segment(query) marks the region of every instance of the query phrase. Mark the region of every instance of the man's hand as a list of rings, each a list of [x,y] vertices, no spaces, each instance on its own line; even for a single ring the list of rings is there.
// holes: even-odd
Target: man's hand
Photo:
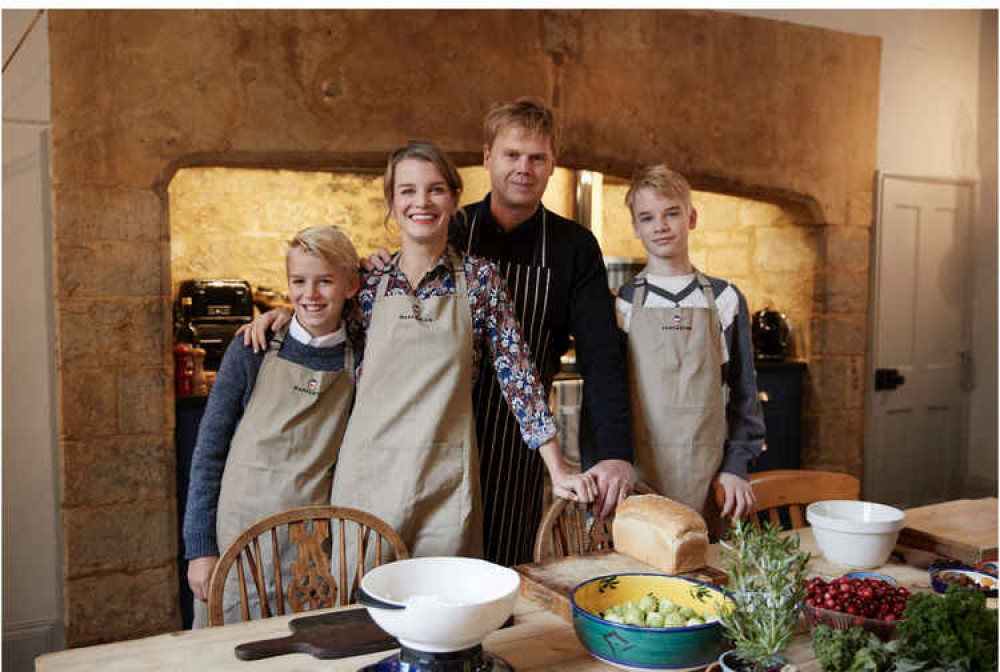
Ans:
[[[193,594],[195,598],[203,602],[207,601],[207,596],[209,584],[214,568],[219,558],[218,554],[194,558],[189,561],[187,578]]]
[[[719,472],[714,479],[717,484],[721,485],[725,493],[725,503],[720,513],[722,517],[742,518],[750,514],[753,510],[756,500],[751,484],[746,480],[735,474],[724,472]]]
[[[631,494],[635,480],[635,476],[632,464],[624,460],[617,459],[601,460],[587,471],[596,477],[599,492],[591,508],[592,513],[599,518],[606,518],[613,514],[618,504]]]
[[[235,337],[242,335],[245,347],[252,345],[255,353],[259,353],[267,348],[267,332],[269,327],[275,332],[290,321],[293,313],[291,309],[284,307],[277,307],[256,317],[253,321],[240,327],[235,333]]]
[[[391,260],[391,255],[386,248],[380,248],[377,252],[373,254],[368,258],[361,261],[361,265],[364,270],[369,272],[373,270],[382,270],[388,265]]]

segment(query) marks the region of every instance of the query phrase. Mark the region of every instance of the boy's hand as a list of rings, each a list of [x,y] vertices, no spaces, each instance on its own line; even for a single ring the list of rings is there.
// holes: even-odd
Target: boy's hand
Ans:
[[[256,317],[253,321],[240,327],[235,334],[236,338],[242,335],[245,347],[252,345],[255,353],[259,353],[267,348],[267,332],[269,327],[275,332],[289,322],[293,313],[291,309],[284,307],[277,307]]]
[[[722,486],[725,493],[725,503],[721,511],[722,517],[742,518],[750,514],[753,510],[756,500],[751,484],[746,480],[735,474],[720,471],[715,478],[715,482]]]
[[[632,464],[627,461],[619,459],[609,459],[600,461],[591,467],[587,473],[592,473],[596,477],[599,492],[591,508],[593,514],[597,517],[602,519],[611,516],[614,512],[618,504],[631,495],[635,481],[635,476]]]
[[[369,258],[361,260],[361,265],[364,270],[369,272],[373,270],[382,270],[388,265],[391,260],[391,255],[386,248],[380,248],[376,253],[371,255]]]
[[[203,602],[207,601],[207,594],[212,573],[219,558],[218,554],[194,558],[189,561],[187,577],[190,586],[195,598]]]

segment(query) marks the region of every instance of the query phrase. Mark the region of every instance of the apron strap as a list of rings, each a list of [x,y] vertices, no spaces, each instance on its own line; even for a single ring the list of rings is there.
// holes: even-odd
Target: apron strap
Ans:
[[[644,306],[644,302],[647,289],[647,281],[645,276],[641,273],[635,278],[635,290],[633,294],[632,305],[633,311],[636,307],[643,308]]]
[[[542,213],[541,260],[540,267],[547,267],[547,209],[539,202]],[[472,219],[465,252],[467,255],[471,254],[471,248],[475,235],[475,231],[480,213],[485,201],[481,201]]]
[[[468,293],[467,284],[467,280],[465,272],[464,261],[450,244],[447,249],[448,253],[449,261],[452,267],[452,273],[456,286],[456,294],[462,297],[467,297]]]

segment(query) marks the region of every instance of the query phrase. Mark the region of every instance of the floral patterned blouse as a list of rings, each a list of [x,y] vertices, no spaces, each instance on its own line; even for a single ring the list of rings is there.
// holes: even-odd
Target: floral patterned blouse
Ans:
[[[473,376],[478,377],[482,356],[488,349],[503,393],[520,425],[523,438],[532,450],[556,436],[555,420],[548,406],[545,393],[530,352],[522,337],[520,325],[507,295],[503,279],[496,265],[480,257],[458,254],[463,263],[467,284],[473,331]],[[430,297],[455,295],[457,290],[447,249],[435,267],[425,274],[416,289],[411,287],[405,275],[398,267],[399,252],[393,255],[391,262],[382,270],[362,271],[361,287],[348,320],[348,326],[358,353],[363,352],[363,335],[369,327],[378,286],[383,275],[388,274],[386,296],[412,295],[422,299]],[[357,377],[362,376],[363,364],[362,357],[357,357]]]

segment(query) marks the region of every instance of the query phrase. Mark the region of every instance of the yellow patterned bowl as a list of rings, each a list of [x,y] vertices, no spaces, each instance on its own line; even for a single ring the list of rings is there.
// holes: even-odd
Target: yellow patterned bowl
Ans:
[[[630,601],[634,603],[649,593],[660,599],[667,599],[682,607],[688,607],[699,613],[709,611],[718,614],[729,601],[719,588],[689,578],[656,574],[630,573],[596,577],[576,586],[571,593],[572,617],[575,631],[582,644],[594,657],[620,668],[634,670],[677,670],[702,667],[716,660],[726,648],[718,621],[697,625],[674,627],[643,627],[618,623],[602,618],[610,607]]]

